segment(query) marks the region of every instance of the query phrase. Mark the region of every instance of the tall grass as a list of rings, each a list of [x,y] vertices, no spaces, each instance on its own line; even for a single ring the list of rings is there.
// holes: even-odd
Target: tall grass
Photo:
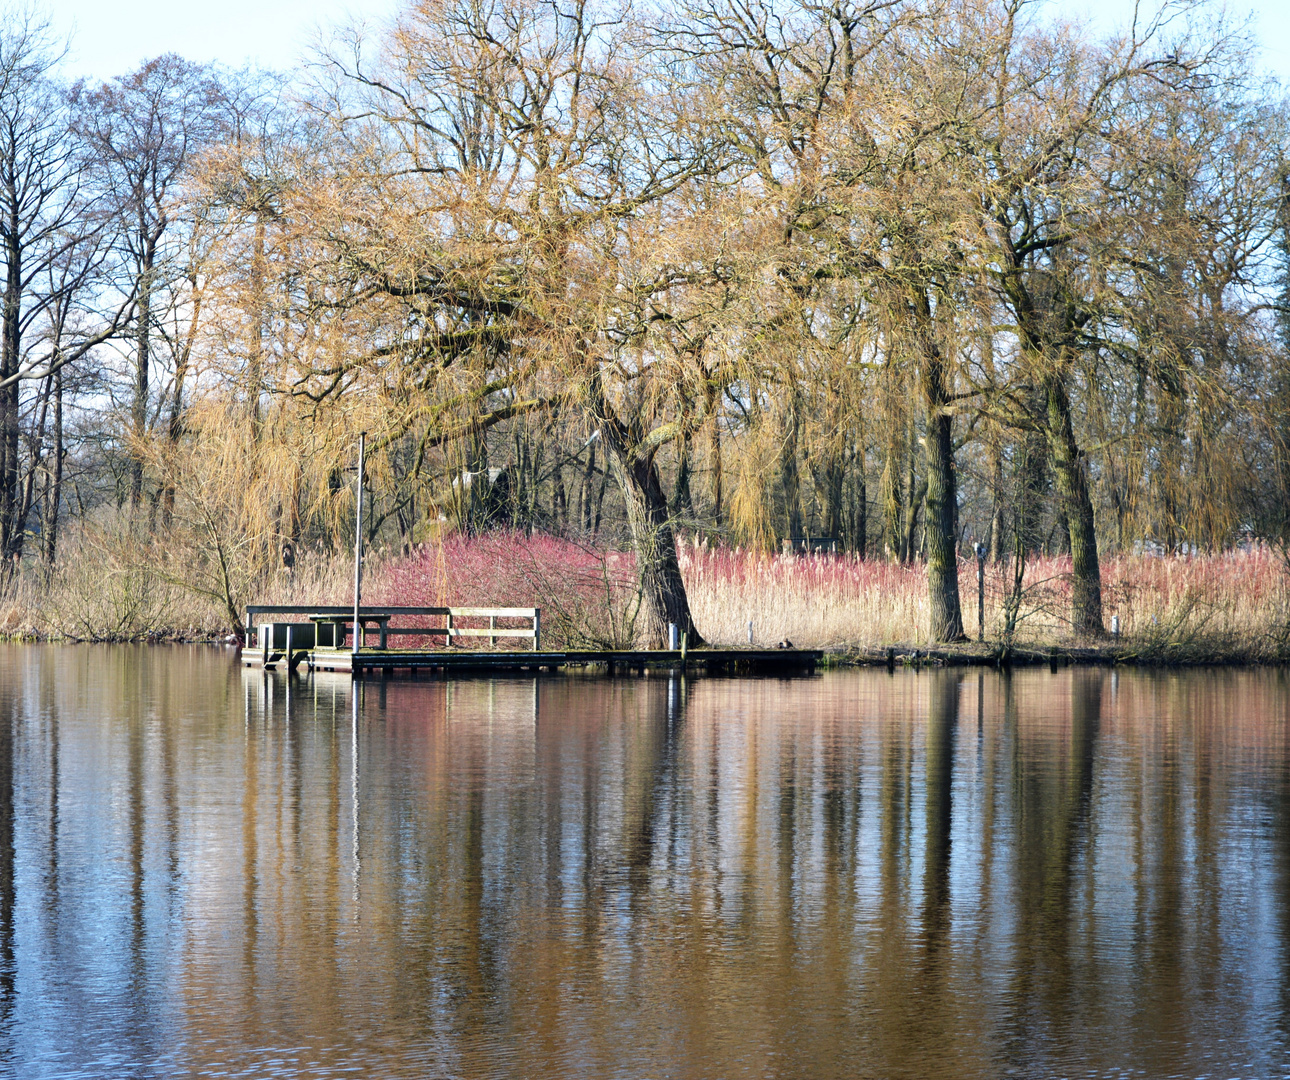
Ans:
[[[690,600],[699,628],[710,641],[728,643],[745,642],[750,621],[756,642],[766,643],[788,638],[795,644],[813,647],[856,647],[925,643],[929,612],[925,571],[920,565],[907,567],[842,555],[770,556],[744,550],[685,545],[681,554]],[[1105,625],[1118,616],[1123,645],[1156,652],[1169,647],[1214,648],[1268,658],[1284,654],[1290,625],[1290,597],[1285,562],[1275,550],[1259,544],[1249,549],[1195,557],[1116,556],[1103,559]],[[1027,563],[1014,642],[1021,645],[1047,645],[1070,641],[1071,564],[1069,558],[1039,558]],[[1011,567],[988,564],[985,573],[985,635],[998,642],[1005,634],[1004,603],[1012,584]],[[964,626],[972,638],[977,636],[977,563],[962,559],[959,574]]]
[[[767,645],[787,639],[799,646],[848,649],[927,644],[928,602],[925,569],[839,555],[777,555],[686,542],[678,550],[697,629],[713,645],[743,645],[751,622],[754,644]],[[499,532],[477,537],[454,536],[399,557],[373,552],[366,561],[364,599],[372,605],[541,607],[545,642],[552,647],[627,647],[632,640],[637,603],[634,557],[551,536]],[[1247,549],[1200,557],[1115,556],[1103,559],[1105,623],[1118,617],[1121,648],[1149,657],[1278,659],[1290,655],[1290,581],[1285,560],[1272,548],[1255,545]],[[36,567],[12,577],[0,595],[0,635],[97,640],[221,636],[231,630],[226,609],[184,583],[184,554],[107,533],[84,537],[52,575]],[[347,555],[304,551],[293,568],[245,583],[241,603],[346,604],[352,601],[352,561]],[[1027,564],[1013,645],[1036,646],[1069,643],[1070,561],[1043,557]],[[985,634],[989,641],[1002,641],[1011,567],[986,567]],[[965,630],[977,637],[976,562],[960,562],[960,584]]]
[[[709,642],[724,644],[747,643],[750,622],[754,644],[773,644],[785,639],[804,647],[832,647],[914,640],[927,622],[926,578],[922,568],[861,560],[853,556],[809,555],[770,555],[744,549],[685,545],[680,548],[681,565],[696,626]]]

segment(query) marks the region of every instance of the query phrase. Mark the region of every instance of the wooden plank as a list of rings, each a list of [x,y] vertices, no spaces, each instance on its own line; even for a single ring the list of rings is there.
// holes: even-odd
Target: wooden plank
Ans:
[[[479,617],[532,618],[539,609],[534,608],[440,607],[384,606],[366,605],[359,610],[363,616],[390,615],[431,615],[444,616],[450,614],[461,617]],[[245,611],[253,617],[264,614],[312,614],[328,616],[345,615],[352,617],[353,611],[352,607],[325,605],[248,605]]]
[[[436,631],[440,634],[448,634],[453,637],[504,637],[531,638],[535,636],[535,631],[531,629],[481,628],[460,628],[454,627],[449,630],[445,628]],[[422,632],[434,633],[433,629]]]
[[[476,607],[452,607],[451,612],[454,617],[481,618],[491,617],[508,618],[533,618],[537,609],[533,608],[498,608]]]
[[[450,632],[447,627],[389,627],[386,631],[388,635],[423,636],[481,636],[532,638],[536,632],[531,628],[518,629],[496,628],[461,628],[453,627]]]
[[[245,610],[251,618],[263,614],[338,615],[349,615],[352,622],[353,606],[305,605],[248,605]],[[392,615],[446,615],[450,609],[443,607],[374,606],[367,605],[360,608],[360,613],[366,616],[387,614]]]
[[[311,666],[327,670],[360,670],[364,668],[401,668],[432,667],[446,669],[560,667],[569,664],[604,664],[623,667],[648,666],[681,667],[680,653],[672,650],[584,650],[563,652],[461,651],[446,649],[420,650],[364,650],[355,655],[346,650],[316,649],[311,655]],[[705,649],[688,651],[686,661],[689,665],[759,667],[767,669],[811,669],[823,657],[820,650],[791,650]]]

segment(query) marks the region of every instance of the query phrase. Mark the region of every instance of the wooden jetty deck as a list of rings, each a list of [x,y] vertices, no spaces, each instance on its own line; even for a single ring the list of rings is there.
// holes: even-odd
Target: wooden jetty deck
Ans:
[[[712,672],[756,673],[761,672],[810,673],[821,662],[823,651],[788,648],[712,648],[657,650],[542,650],[541,621],[538,609],[367,607],[360,609],[359,649],[352,648],[353,608],[255,605],[247,609],[247,625],[257,635],[242,651],[242,664],[270,669],[306,666],[312,670],[349,672],[357,676],[372,672],[431,670],[443,673],[548,671],[569,668],[604,667],[610,674],[642,672],[648,668],[697,669]],[[389,647],[389,640],[402,634],[423,639],[443,638],[444,646]],[[303,616],[308,620],[285,623],[257,623],[256,618],[269,614]],[[497,648],[498,641],[510,638],[532,643],[522,650]],[[422,619],[422,625],[391,627],[391,618]],[[486,642],[491,648],[462,647],[458,642]],[[442,619],[442,625],[425,625],[427,619]],[[374,648],[367,644],[369,636],[380,642]],[[464,625],[486,622],[487,626]]]
[[[508,651],[445,649],[416,650],[398,649],[361,649],[357,654],[347,650],[314,649],[304,659],[312,670],[351,672],[355,674],[402,670],[435,670],[444,674],[488,671],[509,672],[552,670],[579,667],[603,667],[611,674],[637,673],[649,668],[700,669],[713,673],[812,672],[822,658],[822,651],[794,649],[703,649],[688,650],[684,655],[678,650],[610,650]]]

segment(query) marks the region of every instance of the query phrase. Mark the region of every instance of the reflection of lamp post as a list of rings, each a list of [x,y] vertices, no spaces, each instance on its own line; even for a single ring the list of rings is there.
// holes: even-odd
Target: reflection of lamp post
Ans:
[[[984,569],[986,553],[986,545],[978,541],[973,545],[978,564],[978,637],[979,641],[984,641]]]

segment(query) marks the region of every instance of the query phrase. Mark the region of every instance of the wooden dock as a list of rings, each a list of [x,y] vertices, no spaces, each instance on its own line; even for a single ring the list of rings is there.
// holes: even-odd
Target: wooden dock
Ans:
[[[373,672],[431,670],[446,674],[455,673],[547,671],[570,668],[602,667],[610,674],[640,673],[648,669],[685,669],[748,674],[768,672],[811,673],[823,657],[822,651],[794,649],[702,649],[688,650],[684,655],[678,650],[598,650],[534,651],[362,649],[356,654],[347,650],[314,649],[303,658],[311,670],[351,672],[357,675]],[[247,662],[259,662],[256,655]]]
[[[603,668],[610,674],[639,673],[651,668],[704,670],[708,672],[755,673],[763,672],[810,673],[821,662],[823,651],[788,648],[706,648],[659,650],[542,650],[540,610],[532,608],[470,608],[402,607],[360,608],[358,622],[358,649],[354,649],[354,621],[352,608],[254,605],[247,609],[247,624],[254,636],[242,650],[242,664],[270,669],[293,669],[302,665],[314,670],[353,673],[430,670],[443,673],[548,671],[570,668]],[[391,637],[409,635],[422,639],[416,646],[402,648],[388,647]],[[267,614],[303,616],[308,620],[283,623],[256,622]],[[509,637],[532,643],[522,650],[497,648],[498,641]],[[390,619],[418,619],[421,625],[392,627]],[[367,644],[369,635],[379,639],[375,648]],[[473,641],[490,647],[469,647]]]

